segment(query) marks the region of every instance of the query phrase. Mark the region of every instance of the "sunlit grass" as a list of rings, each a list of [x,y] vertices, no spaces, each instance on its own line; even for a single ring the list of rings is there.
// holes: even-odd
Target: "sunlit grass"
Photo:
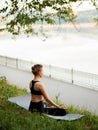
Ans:
[[[21,89],[15,86],[11,85],[8,84],[5,80],[1,80],[0,83],[0,127],[2,126],[2,129],[0,128],[0,130],[93,130],[98,130],[98,116],[87,111],[82,109],[74,108],[74,106],[68,106],[68,112],[71,113],[78,113],[86,115],[82,118],[78,120],[74,121],[57,121],[48,117],[41,115],[38,113],[33,113],[33,114],[15,104],[16,103],[12,103],[7,100],[9,97],[13,97],[14,96],[26,94],[28,92],[24,89]],[[60,103],[59,99],[57,94],[56,101],[56,102]]]
[[[2,99],[6,99],[10,97],[21,95],[28,93],[27,92],[27,90],[25,89],[21,89],[16,86],[11,85],[6,82],[6,80],[0,80],[0,98]]]

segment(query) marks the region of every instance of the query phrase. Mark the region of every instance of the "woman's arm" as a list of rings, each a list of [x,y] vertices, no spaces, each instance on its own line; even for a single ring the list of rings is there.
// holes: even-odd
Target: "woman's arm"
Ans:
[[[30,81],[29,86],[30,89],[32,86],[32,81]]]
[[[50,99],[46,90],[43,84],[41,84],[40,83],[39,88],[43,96],[48,103],[58,108],[61,108],[66,109],[66,106],[61,106],[57,105],[54,101]]]

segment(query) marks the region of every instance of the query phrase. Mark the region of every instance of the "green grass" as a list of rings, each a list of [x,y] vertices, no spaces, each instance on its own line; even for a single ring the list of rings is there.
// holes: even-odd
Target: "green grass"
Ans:
[[[0,80],[0,99],[7,99],[7,98],[15,96],[22,95],[27,93],[27,90],[25,89],[21,89],[16,86],[11,85],[6,82],[6,80]]]
[[[1,80],[0,83],[0,130],[98,130],[98,116],[95,115],[85,110],[81,110],[73,107],[74,106],[69,106],[68,108],[68,112],[71,113],[80,113],[85,115],[84,117],[78,120],[74,121],[57,121],[53,119],[47,117],[39,114],[40,113],[33,113],[33,114],[15,104],[10,102],[7,100],[9,97],[26,94],[28,92],[24,89],[19,89],[18,87],[10,85],[4,80]]]

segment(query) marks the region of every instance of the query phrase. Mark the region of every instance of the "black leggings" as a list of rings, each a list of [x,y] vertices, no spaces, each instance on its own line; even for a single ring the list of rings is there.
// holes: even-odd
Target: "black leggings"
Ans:
[[[46,114],[58,116],[62,116],[66,115],[66,110],[62,109],[49,107],[45,107],[44,102],[43,101],[37,102],[31,102],[33,101],[30,102],[29,111],[34,112],[34,111],[42,113],[46,113]]]

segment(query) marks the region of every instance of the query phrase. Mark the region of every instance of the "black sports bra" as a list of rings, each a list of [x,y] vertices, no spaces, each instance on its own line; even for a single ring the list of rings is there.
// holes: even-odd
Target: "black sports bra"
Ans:
[[[40,82],[38,81],[36,81],[32,80],[32,87],[30,89],[32,94],[35,95],[42,95],[41,91],[34,90],[34,86],[36,82]]]

